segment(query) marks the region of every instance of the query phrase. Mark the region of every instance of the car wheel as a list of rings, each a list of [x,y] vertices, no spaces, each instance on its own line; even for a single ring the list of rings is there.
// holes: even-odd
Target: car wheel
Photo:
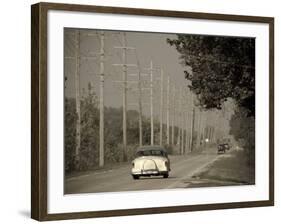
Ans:
[[[135,180],[139,179],[139,176],[137,175],[133,175],[133,179]]]
[[[165,174],[164,173],[163,178],[168,178],[169,174],[167,174],[169,173]]]

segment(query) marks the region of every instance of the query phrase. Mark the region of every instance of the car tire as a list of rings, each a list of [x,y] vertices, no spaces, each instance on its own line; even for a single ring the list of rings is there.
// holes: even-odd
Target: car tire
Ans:
[[[168,172],[167,174],[165,174],[164,173],[163,178],[168,178],[169,176]]]
[[[136,180],[140,179],[139,178],[139,176],[137,175],[133,175],[133,179]]]

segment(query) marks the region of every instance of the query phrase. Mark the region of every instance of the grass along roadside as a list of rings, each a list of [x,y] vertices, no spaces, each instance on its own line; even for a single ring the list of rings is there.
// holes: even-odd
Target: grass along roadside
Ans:
[[[186,180],[185,183],[188,187],[213,186],[218,186],[241,185],[250,185],[255,183],[255,173],[254,166],[249,166],[247,157],[244,151],[233,151],[229,153],[222,155],[216,160],[211,164],[205,167],[204,169],[193,175],[191,180]]]
[[[101,173],[110,171],[114,169],[118,169],[124,167],[132,165],[130,161],[127,162],[120,162],[116,163],[106,164],[102,167],[97,167],[89,168],[88,170],[84,171],[74,171],[71,173],[65,175],[65,178],[68,179],[75,177],[80,177],[78,176],[86,175],[94,173]]]

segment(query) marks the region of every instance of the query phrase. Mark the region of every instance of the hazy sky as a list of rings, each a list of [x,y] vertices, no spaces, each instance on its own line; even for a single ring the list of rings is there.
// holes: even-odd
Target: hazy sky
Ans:
[[[142,68],[146,68],[150,66],[150,60],[152,60],[155,67],[162,67],[164,70],[164,83],[168,74],[171,76],[171,81],[175,82],[178,86],[186,86],[187,81],[184,78],[183,68],[179,63],[179,54],[174,48],[167,44],[166,39],[169,38],[175,38],[177,35],[165,34],[146,33],[132,32],[126,32],[127,46],[136,48],[139,60]],[[120,94],[120,101],[115,93],[115,97],[112,100],[112,93],[121,92],[121,84],[112,83],[113,80],[122,80],[122,67],[111,66],[115,63],[122,63],[122,49],[114,49],[114,46],[122,46],[122,33],[109,31],[105,31],[105,49],[106,53],[105,72],[106,73],[105,80],[105,106],[122,106],[122,95]],[[82,60],[81,65],[80,77],[81,83],[81,88],[85,87],[89,81],[93,82],[97,90],[99,90],[99,58],[96,59]],[[96,31],[85,30],[81,30],[81,55],[89,55],[92,53],[99,53],[100,46],[99,39],[93,36],[89,37],[84,34]],[[68,79],[65,92],[66,96],[74,96],[75,92],[74,83],[74,79],[75,65],[74,60],[68,59],[65,62],[65,74]],[[74,49],[75,38],[73,34],[74,30],[72,29],[66,29],[65,34],[65,56],[73,56],[75,48]],[[127,53],[127,58],[129,64],[136,64],[136,57],[134,51],[128,50]],[[136,73],[136,68],[129,68],[127,73]],[[160,73],[155,71],[155,77],[156,79],[160,77]],[[136,78],[129,77],[127,79],[136,80]],[[144,81],[150,77],[143,77]],[[98,96],[99,92],[100,91],[96,91]],[[158,94],[156,90],[154,94]],[[127,95],[131,95],[129,91]]]
[[[145,32],[125,32],[126,36],[127,46],[136,48],[141,68],[148,68],[152,59],[153,65],[158,68],[163,68],[164,72],[164,104],[166,100],[167,75],[170,76],[171,83],[175,83],[178,95],[180,87],[187,88],[188,82],[184,77],[184,72],[185,68],[180,64],[179,53],[166,42],[167,38],[176,39],[176,34],[143,33]],[[122,107],[122,84],[114,81],[122,81],[122,67],[112,66],[112,64],[118,63],[122,63],[122,49],[114,49],[115,46],[122,46],[123,32],[105,31],[105,52],[106,56],[105,67],[105,77],[104,100],[105,106],[118,107]],[[93,59],[81,59],[80,76],[80,80],[81,92],[86,89],[89,82],[93,84],[96,95],[99,96],[99,57]],[[98,34],[100,31],[92,30],[80,30],[80,54],[86,56],[100,52],[100,42],[98,36],[87,36],[87,34]],[[71,59],[65,59],[64,74],[67,78],[65,93],[65,97],[75,97],[75,84],[74,80],[75,70],[75,60]],[[74,29],[69,28],[65,28],[64,38],[64,49],[65,57],[70,57],[75,55],[75,42]],[[159,114],[160,88],[160,83],[158,79],[160,78],[160,72],[155,72],[154,113],[157,119]],[[133,109],[139,109],[130,103],[137,103],[137,94],[132,91],[128,90],[128,110]],[[150,106],[145,104],[149,102],[149,90],[145,90],[143,100],[144,106],[143,110],[145,115],[149,114]],[[127,50],[127,63],[134,64],[137,62],[135,52]],[[213,120],[214,112],[207,112],[208,120]],[[136,68],[129,68],[127,73],[137,73]],[[128,80],[137,80],[137,77],[128,76]],[[131,88],[136,88],[137,84],[131,84]],[[151,77],[143,77],[143,80],[149,80]],[[150,85],[147,82],[147,87]],[[220,117],[220,111],[218,116]]]

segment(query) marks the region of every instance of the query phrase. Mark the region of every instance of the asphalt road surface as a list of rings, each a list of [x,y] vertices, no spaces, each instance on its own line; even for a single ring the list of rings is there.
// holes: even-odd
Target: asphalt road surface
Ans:
[[[65,194],[82,193],[111,192],[145,190],[162,189],[181,188],[185,187],[183,179],[184,181],[214,161],[219,156],[214,153],[204,153],[202,154],[198,154],[182,156],[170,156],[171,170],[169,178],[165,179],[161,176],[149,177],[142,177],[138,180],[133,180],[133,179],[130,173],[131,165],[126,164],[126,165],[119,167],[115,169],[103,171],[96,171],[78,176],[66,178],[65,183]]]

